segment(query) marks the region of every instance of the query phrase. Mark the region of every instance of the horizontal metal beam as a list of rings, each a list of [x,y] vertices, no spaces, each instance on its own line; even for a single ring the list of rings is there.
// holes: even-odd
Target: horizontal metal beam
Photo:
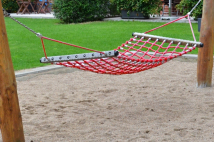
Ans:
[[[96,52],[91,53],[75,54],[70,55],[54,56],[49,57],[45,58],[47,57],[42,57],[40,60],[41,63],[48,63],[61,62],[74,61],[83,60],[92,59],[96,59],[110,57],[115,57],[119,55],[119,52],[114,50],[110,50],[112,51],[102,51],[102,53]]]
[[[146,34],[142,33],[138,33],[136,32],[132,34],[132,36],[136,36],[139,38],[145,37],[143,38],[146,39],[152,38],[150,39],[154,41],[158,39],[158,41],[163,42],[165,40],[166,43],[170,43],[173,42],[173,44],[177,44],[180,43],[180,45],[184,45],[188,44],[190,46],[195,46],[196,44],[196,47],[203,47],[203,43],[199,42],[191,41],[187,40],[179,39],[172,38],[159,36]]]

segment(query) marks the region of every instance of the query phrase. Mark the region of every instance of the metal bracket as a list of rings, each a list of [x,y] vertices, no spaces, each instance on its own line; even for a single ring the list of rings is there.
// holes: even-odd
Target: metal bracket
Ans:
[[[38,33],[35,35],[40,38],[44,37],[41,35],[43,34]]]

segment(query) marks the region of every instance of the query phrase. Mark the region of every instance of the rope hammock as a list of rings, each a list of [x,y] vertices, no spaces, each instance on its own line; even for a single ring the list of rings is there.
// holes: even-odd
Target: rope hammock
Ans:
[[[134,37],[130,39],[120,46],[112,51],[107,51],[103,52],[90,49],[74,45],[56,40],[45,37],[38,33],[38,35],[41,39],[45,55],[45,57],[41,58],[40,61],[42,63],[50,63],[67,67],[75,68],[103,74],[109,74],[116,75],[137,73],[146,70],[159,66],[177,57],[184,55],[193,50],[197,47],[203,47],[203,44],[200,42],[196,42],[193,30],[191,24],[189,14],[156,28],[143,33],[134,33],[132,34]],[[152,35],[146,34],[175,22],[182,19],[188,17],[190,25],[193,35],[194,41],[171,38]],[[49,40],[76,47],[79,48],[91,51],[94,53],[76,54],[71,55],[57,56],[47,57],[44,44],[43,39]]]
[[[146,70],[159,66],[173,59],[188,53],[195,49],[197,47],[203,47],[203,43],[196,41],[190,19],[190,15],[193,10],[197,7],[201,0],[198,1],[198,2],[188,14],[182,17],[175,20],[153,29],[143,33],[132,33],[133,38],[131,38],[123,44],[117,48],[111,51],[98,51],[91,49],[79,46],[53,39],[43,36],[39,33],[37,33],[17,20],[9,16],[9,17],[35,34],[41,39],[42,44],[45,56],[39,60],[42,63],[50,63],[67,67],[75,68],[103,74],[109,74],[116,75],[137,73]],[[157,36],[153,35],[149,35],[148,33],[163,27],[180,20],[184,18],[188,18],[194,41]],[[55,56],[47,57],[47,56],[43,39],[44,39],[79,48],[92,52],[93,53],[75,54],[71,55]]]
[[[169,61],[174,58],[181,56],[193,50],[197,47],[202,47],[203,43],[184,40],[155,36],[149,35],[147,34],[133,33],[134,38],[132,38],[128,41],[127,41],[116,49],[112,51],[100,52],[96,52],[84,54],[78,54],[61,56],[45,57],[41,58],[40,62],[45,63],[54,63],[57,65],[62,65],[66,67],[70,67],[85,70],[91,71],[96,73],[120,75],[121,74],[130,74],[139,72],[153,68],[158,66]],[[47,39],[45,36],[40,39]]]

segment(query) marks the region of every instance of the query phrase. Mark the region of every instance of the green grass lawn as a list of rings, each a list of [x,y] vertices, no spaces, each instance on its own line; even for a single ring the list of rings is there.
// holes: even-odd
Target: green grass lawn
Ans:
[[[20,21],[37,32],[41,33],[44,36],[85,47],[101,51],[105,51],[115,49],[123,43],[131,38],[133,32],[144,32],[164,24],[164,23],[143,22],[131,21],[128,22],[124,21],[115,21],[97,22],[93,22],[78,24],[60,24],[60,21],[56,19],[34,19],[16,18]],[[36,37],[35,35],[24,28],[9,18],[5,18],[6,25],[9,42],[14,68],[15,70],[19,70],[47,65],[39,62],[40,58],[44,56],[40,38]],[[192,34],[188,23],[175,23],[150,33],[156,35],[174,38],[193,40]],[[45,43],[48,56],[61,55],[73,54],[78,53],[87,53],[88,51],[68,46],[63,45],[53,42],[45,40]],[[197,40],[199,39],[199,33],[197,30],[197,24],[192,24],[194,29]],[[197,54],[197,49],[191,53]]]

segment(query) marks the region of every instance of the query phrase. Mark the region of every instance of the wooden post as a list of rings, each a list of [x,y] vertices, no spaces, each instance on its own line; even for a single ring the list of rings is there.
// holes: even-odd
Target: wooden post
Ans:
[[[202,88],[205,87],[211,87],[212,85],[212,77],[213,61],[213,57],[214,39],[214,0],[203,0],[203,11],[201,27],[200,38],[200,43],[201,41],[204,45],[204,47],[203,48],[199,48],[198,56],[197,75],[197,86]]]
[[[3,142],[25,142],[24,137],[22,121],[19,105],[17,92],[17,88],[14,70],[13,68],[11,56],[9,48],[8,40],[5,25],[1,0],[0,3],[0,125],[2,136]]]

